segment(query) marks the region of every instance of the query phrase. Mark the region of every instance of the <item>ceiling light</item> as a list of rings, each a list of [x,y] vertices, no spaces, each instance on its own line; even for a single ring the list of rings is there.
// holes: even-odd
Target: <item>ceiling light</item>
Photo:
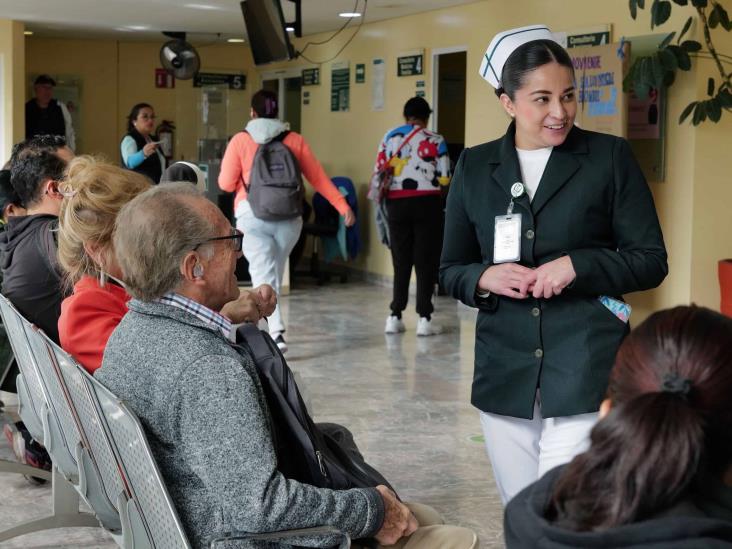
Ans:
[[[148,30],[150,27],[146,25],[129,25],[124,28],[134,31],[139,31]]]
[[[285,29],[287,32],[294,32],[295,30],[295,28],[290,26],[285,27]]]
[[[27,36],[32,36],[34,34],[33,31],[26,30],[25,32],[24,30],[24,35]]]
[[[246,41],[242,38],[230,38],[226,40],[228,41],[226,42],[233,43],[242,43]]]
[[[343,13],[339,13],[339,17],[347,18],[360,17],[362,13],[354,12],[341,12]]]

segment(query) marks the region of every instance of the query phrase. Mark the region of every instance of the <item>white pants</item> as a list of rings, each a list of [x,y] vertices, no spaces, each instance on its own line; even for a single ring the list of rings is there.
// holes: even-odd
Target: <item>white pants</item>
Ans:
[[[480,412],[480,417],[487,451],[493,470],[500,497],[504,505],[524,488],[537,480],[552,468],[567,463],[589,447],[589,434],[597,419],[599,413],[588,413],[571,416],[542,419],[540,409],[540,396],[538,390],[534,407],[533,420]]]
[[[275,290],[279,299],[286,262],[299,237],[303,222],[301,217],[290,220],[278,221],[268,221],[259,219],[255,217],[248,202],[244,200],[237,207],[235,212],[237,229],[243,232],[243,253],[249,263],[249,273],[254,287],[264,284],[270,284]],[[269,331],[275,339],[280,332],[285,332],[285,326],[281,313],[281,308],[278,304],[274,312],[269,318]]]

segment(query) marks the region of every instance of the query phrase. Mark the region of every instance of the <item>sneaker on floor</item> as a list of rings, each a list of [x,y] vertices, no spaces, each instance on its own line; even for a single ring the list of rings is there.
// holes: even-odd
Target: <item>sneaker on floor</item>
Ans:
[[[391,334],[400,333],[405,331],[405,326],[401,318],[399,318],[394,315],[390,315],[386,320],[384,333]]]
[[[279,333],[273,338],[275,343],[279,349],[282,354],[284,354],[288,351],[288,347],[285,341],[284,337],[282,333]]]
[[[417,336],[427,336],[436,335],[442,333],[442,327],[436,324],[431,320],[424,317],[420,317],[418,321],[416,332]]]
[[[21,421],[14,424],[4,424],[3,431],[6,437],[10,442],[17,460],[21,463],[26,464],[39,469],[50,471],[52,466],[51,458],[45,448],[33,439]],[[43,478],[24,475],[24,478],[34,485],[44,485],[47,481]]]

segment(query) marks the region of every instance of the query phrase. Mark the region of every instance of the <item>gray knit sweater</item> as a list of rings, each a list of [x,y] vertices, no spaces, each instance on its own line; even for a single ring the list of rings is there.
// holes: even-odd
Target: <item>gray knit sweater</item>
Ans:
[[[337,491],[318,488],[287,479],[279,473],[271,436],[270,414],[252,359],[231,347],[221,333],[185,311],[160,303],[144,303],[133,299],[129,303],[130,310],[108,340],[101,368],[94,375],[126,403],[140,418],[157,462],[193,547],[204,547],[208,538],[230,530],[264,532],[324,525],[332,525],[350,534],[352,538],[372,537],[380,528],[383,521],[383,501],[375,489]],[[299,541],[298,545],[318,546],[324,540]],[[249,547],[273,547],[269,544],[253,544]]]

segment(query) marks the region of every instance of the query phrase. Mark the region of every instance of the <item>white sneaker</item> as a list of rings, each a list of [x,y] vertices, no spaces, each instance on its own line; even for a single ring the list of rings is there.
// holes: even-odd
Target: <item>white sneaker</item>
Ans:
[[[282,334],[283,333],[275,334],[276,337],[273,337],[274,341],[279,349],[283,355],[288,352],[288,347]]]
[[[417,336],[427,336],[440,334],[443,330],[442,327],[436,324],[429,320],[425,317],[420,317],[418,321],[416,332]]]
[[[389,334],[400,333],[405,331],[405,326],[402,320],[394,315],[390,315],[386,320],[385,327],[385,333]]]

